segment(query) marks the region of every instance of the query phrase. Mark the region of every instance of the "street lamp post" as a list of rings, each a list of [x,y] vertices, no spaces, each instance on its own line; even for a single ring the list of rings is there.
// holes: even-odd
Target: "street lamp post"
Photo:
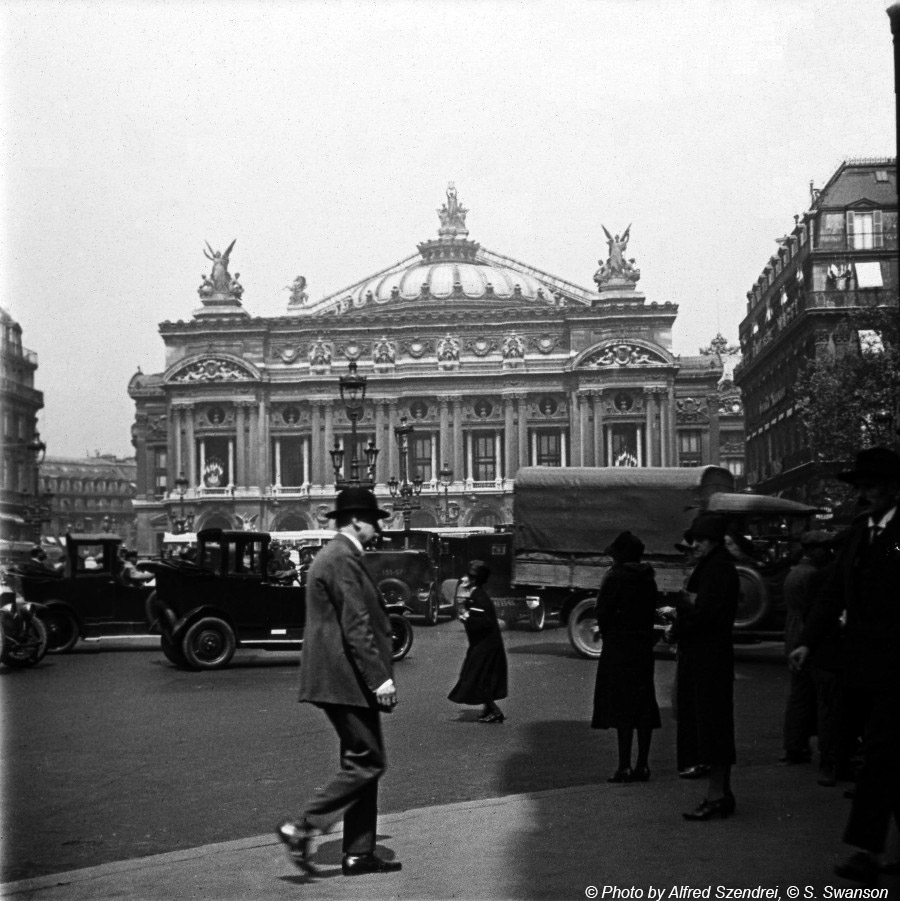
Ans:
[[[52,519],[50,505],[53,495],[48,492],[42,495],[40,491],[40,467],[46,456],[46,445],[40,438],[39,432],[35,431],[33,439],[25,444],[11,445],[27,452],[31,456],[33,464],[33,485],[31,490],[23,493],[24,519],[30,530],[32,539],[36,542],[40,541],[43,523]]]
[[[439,472],[439,477],[440,483],[444,490],[444,505],[442,518],[444,523],[451,523],[451,516],[449,502],[449,488],[452,483],[454,474],[445,461]]]
[[[189,486],[189,482],[182,470],[175,482],[175,486],[180,502],[180,515],[173,518],[174,530],[175,534],[183,534],[193,530],[194,515],[192,511],[185,516],[184,501],[184,497]]]
[[[344,477],[345,450],[341,448],[336,436],[334,448],[330,451],[335,479],[335,486],[338,491],[349,486],[374,488],[375,466],[379,450],[371,438],[364,452],[366,460],[366,477],[361,479],[359,474],[360,462],[358,456],[357,433],[357,423],[362,413],[366,390],[367,377],[358,374],[356,360],[350,360],[348,375],[340,376],[339,383],[340,396],[345,405],[345,410],[351,425],[351,443],[349,463],[349,478]]]
[[[423,485],[422,477],[415,475],[411,483],[408,477],[409,473],[408,459],[409,451],[409,437],[414,430],[407,423],[405,415],[394,430],[400,453],[400,467],[401,479],[393,475],[389,480],[388,485],[391,496],[395,498],[400,497],[399,507],[403,516],[405,536],[405,547],[409,547],[409,538],[408,534],[411,524],[411,514],[413,510],[420,509],[421,505],[416,499],[421,493]]]

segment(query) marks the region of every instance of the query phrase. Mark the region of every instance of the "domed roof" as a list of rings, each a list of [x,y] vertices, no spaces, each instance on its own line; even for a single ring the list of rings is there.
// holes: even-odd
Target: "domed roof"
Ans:
[[[438,212],[441,224],[437,238],[418,244],[418,253],[298,311],[311,316],[343,312],[368,305],[420,300],[465,301],[484,299],[510,300],[554,305],[569,300],[590,304],[593,294],[585,289],[515,260],[489,251],[469,239],[465,219],[468,210],[460,205],[452,182],[447,190],[447,201]]]

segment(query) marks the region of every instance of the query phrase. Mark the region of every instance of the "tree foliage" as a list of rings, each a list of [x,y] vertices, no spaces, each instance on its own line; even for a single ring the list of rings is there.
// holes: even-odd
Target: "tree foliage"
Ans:
[[[794,384],[794,397],[814,461],[825,464],[852,461],[859,450],[875,446],[885,446],[900,450],[900,354],[898,321],[896,311],[881,309],[852,315],[847,319],[845,337],[851,338],[844,353],[835,353],[810,362]]]

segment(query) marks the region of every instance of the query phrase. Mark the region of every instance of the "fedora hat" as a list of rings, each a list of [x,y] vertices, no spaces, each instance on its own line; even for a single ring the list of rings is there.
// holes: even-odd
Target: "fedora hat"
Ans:
[[[635,536],[631,532],[626,530],[620,533],[601,553],[608,555],[626,562],[635,562],[640,560],[645,548],[644,544]]]
[[[900,455],[888,448],[882,447],[876,447],[863,450],[857,453],[854,468],[837,473],[838,479],[852,485],[861,480],[873,480],[878,481],[893,480],[900,481]]]
[[[690,527],[684,534],[685,538],[692,543],[701,539],[710,539],[716,541],[723,542],[726,534],[726,522],[724,518],[716,514],[702,513],[695,517]]]
[[[368,513],[379,519],[385,519],[391,517],[390,513],[380,508],[373,492],[367,488],[359,487],[350,487],[342,490],[337,494],[335,509],[327,512],[325,517],[334,518],[344,513]]]
[[[482,560],[474,559],[469,562],[467,569],[467,574],[477,582],[482,583],[486,581],[490,574],[490,568]]]

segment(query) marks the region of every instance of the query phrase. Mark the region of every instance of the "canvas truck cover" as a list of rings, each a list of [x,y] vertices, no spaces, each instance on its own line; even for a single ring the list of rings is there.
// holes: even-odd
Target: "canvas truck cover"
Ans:
[[[646,554],[671,556],[676,553],[674,546],[697,512],[714,492],[734,491],[734,478],[728,470],[714,465],[694,468],[648,467],[570,468],[526,467],[519,470],[515,479],[513,512],[515,553],[598,555],[622,530],[629,530],[644,542]]]

